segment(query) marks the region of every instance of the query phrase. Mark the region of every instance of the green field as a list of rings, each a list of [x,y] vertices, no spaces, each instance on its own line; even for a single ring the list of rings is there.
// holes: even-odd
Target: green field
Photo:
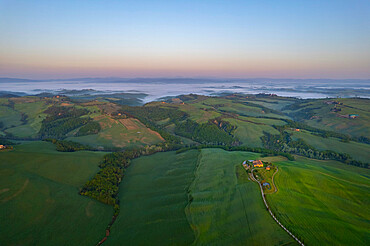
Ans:
[[[158,153],[151,156],[143,157],[134,160],[132,164],[128,169],[122,182],[120,188],[121,211],[111,231],[111,235],[107,241],[107,245],[190,245],[194,240],[194,234],[189,225],[185,212],[185,208],[188,202],[187,189],[194,178],[194,172],[199,154],[196,150],[176,155],[174,152]]]
[[[15,110],[7,106],[0,106],[0,120],[4,125],[5,128],[8,128],[17,126],[23,123],[21,121],[21,114]]]
[[[293,132],[293,138],[300,138],[304,140],[308,144],[320,150],[331,150],[335,151],[339,153],[346,153],[350,155],[353,159],[361,161],[367,163],[370,159],[370,155],[369,146],[370,145],[351,141],[347,143],[342,142],[336,138],[325,138],[313,135],[306,131],[302,130],[299,132]]]
[[[10,133],[17,137],[36,137],[36,136],[40,129],[41,128],[42,120],[46,118],[46,114],[42,112],[47,109],[48,106],[42,101],[36,101],[38,102],[19,103],[15,104],[14,108],[18,112],[23,113],[27,115],[27,123],[19,126],[7,129],[6,132]]]
[[[278,98],[272,97],[274,98],[265,98],[267,97],[261,98],[249,98],[251,97],[247,98],[246,97],[245,101],[263,106],[271,109],[280,111],[284,107],[294,103],[297,99],[291,98],[280,97]]]
[[[246,152],[229,152],[218,149],[203,149],[201,154],[196,172],[196,177],[190,188],[190,194],[193,199],[187,209],[188,217],[196,234],[195,245],[286,245],[295,244],[292,238],[278,226],[268,213],[263,203],[259,189],[257,184],[250,181],[245,177],[237,177],[237,170],[245,159],[251,159],[258,158],[258,154]]]
[[[323,99],[303,101],[301,105],[296,110],[290,111],[284,111],[290,113],[295,116],[295,119],[302,120],[309,125],[317,128],[349,134],[353,136],[370,136],[370,130],[369,126],[370,116],[370,99],[344,98],[340,98],[338,99]],[[359,117],[355,119],[351,119],[342,117],[350,114],[358,114]],[[328,101],[334,101],[342,104],[327,104]],[[336,112],[330,111],[335,107],[341,111]],[[312,115],[316,117],[308,117],[307,115]],[[310,114],[305,113],[310,111]]]
[[[15,146],[15,151],[0,151],[0,222],[0,231],[1,245],[94,245],[103,237],[105,229],[112,216],[112,207],[103,204],[78,194],[79,188],[98,171],[98,164],[102,159],[104,153],[96,152],[84,152],[64,153],[55,151],[55,146],[45,142],[30,142]]]
[[[274,128],[272,126],[266,125],[262,123],[257,124],[252,122],[243,121],[238,119],[228,118],[224,120],[229,122],[233,125],[237,126],[236,130],[233,133],[243,144],[252,147],[262,147],[262,142],[260,138],[264,135],[263,132],[268,132],[272,134],[279,134],[279,131],[278,131]],[[242,117],[242,119],[250,119],[247,117]]]
[[[247,175],[239,170],[242,160],[249,158],[257,158],[257,154],[245,152],[228,152],[218,149],[206,149],[199,152],[195,150],[176,155],[174,152],[160,153],[134,160],[131,166],[127,171],[120,188],[121,212],[111,231],[111,235],[107,241],[107,245],[191,245],[287,245],[294,244],[293,240],[275,223],[267,212],[263,204],[258,185],[248,180]],[[190,186],[190,194],[186,193]]]
[[[136,120],[132,119],[125,119],[117,120],[113,119],[108,116],[101,115],[95,119],[101,124],[102,130],[97,134],[75,137],[69,137],[66,139],[88,145],[94,147],[102,147],[106,148],[119,147],[119,148],[131,146],[143,146],[147,144],[154,144],[164,141],[159,134],[151,130],[144,125],[140,122]],[[130,124],[129,127],[125,126],[121,121],[127,122]]]
[[[370,170],[346,165],[333,161],[320,161],[303,158],[298,158],[297,161],[291,162],[287,161],[277,162],[279,170],[274,179],[278,189],[277,193],[266,196],[273,211],[284,225],[295,234],[303,238],[304,243],[311,245],[364,245],[368,244],[370,236],[370,199],[369,195],[370,181]]]

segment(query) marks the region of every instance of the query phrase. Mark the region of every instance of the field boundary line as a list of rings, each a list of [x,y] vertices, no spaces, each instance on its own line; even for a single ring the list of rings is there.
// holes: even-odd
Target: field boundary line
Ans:
[[[337,177],[333,176],[329,174],[324,173],[320,171],[316,171],[319,173],[326,176],[342,181],[349,183],[354,185],[361,186],[369,188],[370,186],[365,184],[361,184],[357,183],[347,180]]]

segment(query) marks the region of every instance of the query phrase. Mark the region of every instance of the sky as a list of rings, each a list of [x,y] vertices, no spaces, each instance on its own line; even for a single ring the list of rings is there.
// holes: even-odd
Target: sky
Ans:
[[[338,79],[357,78],[370,79],[370,1],[366,0],[288,0],[220,1],[216,0],[150,1],[96,0],[80,1],[0,0],[0,77],[30,78],[35,79],[88,77],[198,77],[243,78],[267,77],[272,78],[334,78]]]

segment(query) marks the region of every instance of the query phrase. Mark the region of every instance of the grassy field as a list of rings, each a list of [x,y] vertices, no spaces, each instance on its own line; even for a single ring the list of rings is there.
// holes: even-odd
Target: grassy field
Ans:
[[[233,245],[294,245],[293,241],[272,219],[264,207],[258,185],[248,180],[248,174],[240,167],[243,160],[249,158],[258,158],[258,154],[243,152],[228,152],[218,149],[207,149],[200,152],[195,150],[175,155],[175,152],[158,153],[152,156],[142,157],[133,161],[132,165],[128,169],[120,188],[121,212],[111,231],[111,235],[107,241],[107,245]]]
[[[274,179],[278,189],[277,193],[266,196],[273,211],[284,225],[295,234],[301,236],[307,245],[364,245],[368,244],[370,236],[370,199],[369,195],[370,181],[370,170],[346,165],[333,161],[320,161],[303,158],[298,158],[297,161],[291,162],[287,161],[277,162],[279,170]]]
[[[186,104],[184,105],[178,105],[179,109],[189,114],[191,120],[193,120],[199,123],[205,123],[209,121],[211,119],[213,119],[221,115],[220,113],[213,111],[206,111],[202,109],[206,108],[205,106],[197,105]]]
[[[35,101],[37,102],[33,102],[19,103],[14,105],[15,110],[18,112],[23,113],[27,115],[27,123],[16,127],[11,128],[6,130],[6,132],[10,133],[17,137],[35,137],[39,131],[41,127],[42,120],[46,118],[46,114],[42,112],[47,109],[48,106],[42,101]]]
[[[148,128],[139,121],[135,119],[126,119],[116,120],[109,117],[109,116],[102,115],[95,118],[95,120],[99,122],[103,130],[96,134],[91,135],[76,137],[70,137],[66,139],[74,141],[84,144],[87,144],[94,147],[103,147],[108,148],[117,147],[138,146],[142,146],[148,144],[154,144],[163,141],[162,137],[157,133]]]
[[[268,183],[269,185],[263,187],[265,193],[272,193],[276,192],[276,188],[274,185],[274,181],[273,179],[275,171],[276,173],[277,167],[273,165],[264,165],[266,166],[270,166],[270,170],[267,170],[266,167],[260,168],[255,168],[254,170],[254,174],[257,180],[261,182],[262,184],[264,183]]]
[[[106,245],[190,245],[194,240],[194,234],[189,225],[185,212],[185,208],[188,202],[187,189],[194,178],[194,172],[198,158],[199,152],[195,150],[177,155],[173,152],[159,153],[154,155],[140,158],[133,161],[132,165],[128,169],[120,187],[121,212],[111,230],[111,235],[108,240]]]
[[[264,131],[268,132],[272,134],[278,134],[280,133],[276,129],[271,126],[262,124],[257,124],[237,119],[229,118],[224,119],[224,120],[229,122],[233,125],[237,126],[237,127],[233,134],[243,143],[243,145],[254,147],[262,147],[262,142],[260,138],[264,135],[263,133]],[[248,119],[250,118],[244,117],[242,118],[244,119]]]
[[[258,185],[248,180],[247,176],[240,175],[241,162],[246,159],[253,159],[258,158],[258,154],[246,152],[229,152],[218,149],[203,149],[201,154],[196,172],[196,177],[190,188],[190,193],[192,201],[187,208],[187,213],[192,227],[196,233],[195,245],[294,245],[293,239],[276,224],[266,210],[262,200]]]
[[[266,98],[246,98],[245,101],[256,104],[272,109],[280,111],[284,107],[294,103],[296,100],[297,99],[281,97],[277,98],[268,98],[264,97]]]
[[[21,114],[15,110],[7,106],[0,106],[0,120],[4,125],[5,128],[8,128],[17,126],[23,123],[21,121]]]
[[[370,120],[370,99],[343,98],[337,99],[310,100],[302,104],[297,110],[290,112],[297,115],[298,119],[303,119],[305,123],[317,128],[345,133],[355,136],[370,136],[370,130],[369,124]],[[302,111],[310,109],[311,113],[316,117],[307,119],[305,113],[298,114]],[[359,118],[351,119],[342,117],[351,114],[358,114]],[[326,101],[335,101],[342,104],[327,104]],[[336,112],[330,111],[335,107],[341,111]]]
[[[336,138],[324,138],[310,134],[309,132],[303,130],[299,132],[293,132],[293,138],[299,138],[303,139],[306,143],[311,145],[320,150],[331,150],[335,151],[339,153],[346,153],[350,155],[353,159],[361,161],[367,163],[370,159],[370,151],[369,153],[370,145],[351,141],[349,143],[345,143]]]
[[[17,145],[14,151],[0,152],[0,237],[1,245],[95,245],[104,234],[105,228],[109,222],[113,212],[111,207],[82,196],[78,194],[79,188],[98,171],[98,164],[104,154],[99,152],[86,152],[64,153],[55,151],[55,146],[45,142],[31,142]]]

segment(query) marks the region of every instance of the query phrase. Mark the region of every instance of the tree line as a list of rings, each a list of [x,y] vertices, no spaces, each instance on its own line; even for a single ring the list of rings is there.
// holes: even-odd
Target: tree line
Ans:
[[[324,160],[336,160],[344,163],[350,165],[358,166],[359,167],[368,168],[368,163],[364,163],[360,161],[353,160],[351,156],[345,153],[338,153],[334,151],[328,150],[323,151],[319,150],[312,146],[308,144],[302,139],[295,140],[291,138],[291,134],[290,134],[283,130],[285,128],[280,128],[280,134],[278,135],[271,134],[267,132],[264,132],[264,136],[260,137],[265,148],[271,149],[279,152],[296,154],[308,157],[309,158]]]
[[[54,138],[61,139],[65,138],[67,133],[71,131],[92,121],[93,120],[89,117],[80,118],[85,115],[86,115],[90,112],[88,110],[83,108],[69,107],[51,106],[47,110],[43,111],[49,115],[43,120],[38,136],[42,139],[45,138]]]

